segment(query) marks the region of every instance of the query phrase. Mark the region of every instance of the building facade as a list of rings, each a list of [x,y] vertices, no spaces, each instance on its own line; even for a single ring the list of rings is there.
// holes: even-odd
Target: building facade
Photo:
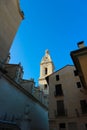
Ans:
[[[24,19],[24,17],[23,13],[20,9],[19,4],[19,0],[0,0],[0,45],[0,129],[3,129],[8,130],[6,129],[13,130],[47,130],[49,129],[48,124],[48,109],[46,105],[41,101],[42,97],[40,97],[39,90],[36,96],[35,93],[35,84],[33,79],[28,80],[24,79],[23,78],[23,68],[20,63],[18,64],[9,64],[10,54],[9,56],[9,51],[16,33],[20,24],[22,19]]]
[[[50,89],[49,90],[49,108],[48,106],[49,114],[49,124],[50,130],[87,130],[87,97],[83,92],[83,87],[81,83],[80,79],[76,70],[74,66],[68,65],[63,68],[57,71],[46,77],[46,79],[48,83]]]
[[[1,128],[7,128],[16,130],[20,129],[21,130],[47,130],[49,129],[48,120],[48,109],[46,105],[35,97],[33,91],[35,87],[35,84],[33,79],[28,80],[24,79],[22,79],[23,73],[23,67],[20,65],[22,64],[5,64],[4,67],[4,71],[0,71],[0,120],[2,124],[3,124]]]
[[[70,53],[75,66],[78,71],[79,76],[84,88],[84,94],[87,94],[87,47],[85,46],[83,41],[81,42],[79,42],[78,45],[79,49],[76,50],[71,52],[72,53]]]
[[[23,13],[20,9],[19,4],[19,0],[0,0],[0,66],[5,62],[9,54],[9,51],[11,46],[16,33],[20,24],[22,19],[24,18]]]

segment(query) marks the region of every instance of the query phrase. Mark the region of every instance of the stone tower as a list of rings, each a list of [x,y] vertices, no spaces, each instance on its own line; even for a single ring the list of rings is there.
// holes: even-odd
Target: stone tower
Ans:
[[[48,50],[45,51],[45,56],[43,57],[42,58],[40,65],[40,73],[39,82],[40,90],[44,92],[45,95],[48,95],[49,93],[49,89],[47,85],[47,83],[45,77],[46,77],[54,72],[54,66],[51,58]]]

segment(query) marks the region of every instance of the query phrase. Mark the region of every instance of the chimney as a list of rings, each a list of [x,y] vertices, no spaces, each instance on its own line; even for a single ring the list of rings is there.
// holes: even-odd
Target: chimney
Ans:
[[[86,47],[84,45],[84,41],[79,42],[77,44],[79,49]]]

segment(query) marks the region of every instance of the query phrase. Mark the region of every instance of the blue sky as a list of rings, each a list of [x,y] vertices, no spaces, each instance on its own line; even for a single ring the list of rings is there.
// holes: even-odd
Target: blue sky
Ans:
[[[24,78],[27,79],[34,78],[34,79],[37,85],[40,71],[40,64],[41,60],[44,55],[46,49],[50,50],[49,51],[55,66],[55,70],[57,70],[63,67],[68,64],[73,64],[72,60],[70,56],[70,51],[75,50],[78,48],[76,43],[83,40],[84,41],[86,46],[87,46],[87,0],[20,0],[20,5],[25,15],[25,19],[22,21],[20,25],[17,33],[14,39],[11,49],[10,48],[11,58],[10,63],[18,64],[20,61],[24,69]]]

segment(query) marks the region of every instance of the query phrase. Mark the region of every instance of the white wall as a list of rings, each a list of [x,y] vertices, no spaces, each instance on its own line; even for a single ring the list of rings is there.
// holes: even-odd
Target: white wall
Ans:
[[[17,117],[24,116],[24,111],[26,106],[30,107],[29,108],[29,116],[28,116],[31,120],[30,125],[31,123],[31,130],[48,130],[48,112],[44,107],[40,106],[41,105],[37,103],[30,98],[28,97],[24,94],[18,89],[6,80],[5,78],[1,77],[0,80],[0,113],[4,114],[6,111],[9,116],[10,116],[14,114]]]

